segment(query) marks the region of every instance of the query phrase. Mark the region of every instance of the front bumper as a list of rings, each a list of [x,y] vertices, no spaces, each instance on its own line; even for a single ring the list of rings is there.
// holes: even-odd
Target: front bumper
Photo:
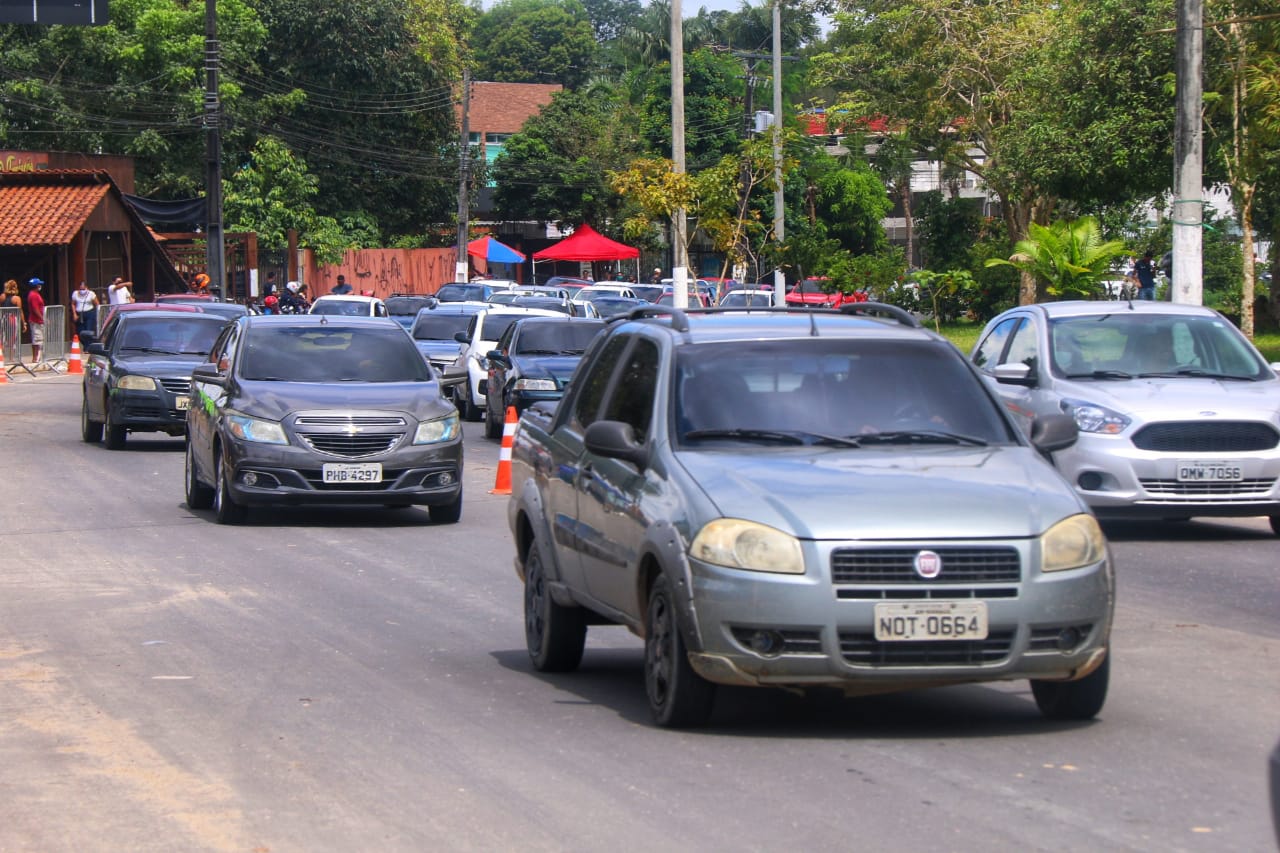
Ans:
[[[296,446],[268,445],[231,441],[228,445],[231,470],[229,486],[233,498],[239,503],[250,506],[322,504],[355,504],[378,505],[392,504],[445,505],[457,500],[461,494],[463,465],[460,441],[437,445],[410,446],[392,451],[375,459],[343,459],[324,456]],[[382,467],[382,481],[375,483],[324,483],[322,471],[323,463],[378,462]]]
[[[186,428],[187,409],[190,404],[190,384],[188,379],[184,391],[171,390],[157,381],[157,388],[153,390],[112,389],[107,421],[111,424],[125,427],[131,431],[142,432],[165,432],[171,435],[184,435]],[[170,379],[169,383],[176,390],[181,383]]]
[[[695,562],[690,567],[693,603],[687,612],[694,625],[691,663],[706,679],[725,684],[793,686],[834,685],[854,695],[959,683],[1029,678],[1055,680],[1081,678],[1102,662],[1108,642],[1114,603],[1114,574],[1109,559],[1083,569],[1041,574],[1035,542],[1016,543],[1022,558],[1021,580],[996,583],[833,583],[827,570],[795,576],[733,570]],[[876,603],[935,600],[984,601],[987,609],[988,636],[981,640],[880,641],[875,638]],[[831,543],[805,542],[806,565],[830,567]],[[764,653],[752,641],[764,635],[772,646]],[[863,548],[868,543],[840,543],[842,547]],[[913,547],[895,542],[893,548]]]
[[[1105,436],[1081,433],[1075,446],[1054,454],[1054,464],[1099,517],[1153,518],[1187,516],[1237,517],[1280,514],[1280,448],[1262,451],[1232,452],[1176,452],[1143,450],[1134,446],[1127,436]],[[1179,482],[1177,469],[1186,462],[1207,462],[1240,468],[1242,479],[1237,482]]]

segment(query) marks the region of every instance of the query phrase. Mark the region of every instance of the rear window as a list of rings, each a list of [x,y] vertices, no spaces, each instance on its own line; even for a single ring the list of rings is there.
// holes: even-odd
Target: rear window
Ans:
[[[370,316],[370,305],[364,301],[350,300],[329,300],[321,299],[313,303],[310,313],[322,315],[341,316]]]
[[[423,308],[428,307],[431,302],[430,297],[390,297],[385,302],[389,315],[410,316],[416,315]]]
[[[419,316],[414,325],[412,334],[415,340],[440,340],[453,341],[455,333],[467,331],[472,315],[466,314],[438,314],[429,312]]]
[[[435,295],[440,302],[485,301],[487,296],[485,287],[481,285],[446,284],[441,287]]]
[[[382,328],[336,328],[329,326],[281,326],[265,324],[249,328],[244,341],[240,372],[242,379],[258,381],[380,383],[429,381],[433,378],[425,361],[400,327]]]

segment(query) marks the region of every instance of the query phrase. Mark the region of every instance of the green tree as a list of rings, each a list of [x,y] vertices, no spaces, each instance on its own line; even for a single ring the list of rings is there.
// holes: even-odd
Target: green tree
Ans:
[[[624,131],[625,110],[620,109],[616,96],[600,91],[592,95],[569,91],[558,92],[547,107],[507,141],[492,170],[496,186],[494,200],[499,214],[508,219],[550,222],[569,227],[586,221],[603,232],[618,215],[623,201],[609,185],[608,171],[622,169],[635,152],[631,134]]]
[[[736,151],[743,137],[744,125],[743,98],[745,92],[740,64],[734,58],[699,48],[685,55],[685,155],[690,172],[708,166]],[[671,156],[671,111],[670,62],[661,64],[650,79],[646,93],[639,107],[639,133],[648,151],[664,156]]]
[[[1112,261],[1128,252],[1123,241],[1107,241],[1103,239],[1097,220],[1091,217],[1083,217],[1074,221],[1058,221],[1046,227],[1031,223],[1029,237],[1017,242],[1014,255],[1008,259],[994,258],[986,260],[987,267],[1007,265],[1029,273],[1045,283],[1047,292],[1054,297],[1071,296],[1083,298],[1097,295],[1103,278],[1109,273]]]
[[[1148,195],[1167,185],[1172,104],[1161,87],[1172,68],[1172,36],[1151,36],[1170,19],[1171,0],[1026,0],[996,3],[957,3],[952,0],[839,0],[838,26],[825,52],[815,57],[815,81],[842,94],[838,107],[858,116],[884,115],[903,125],[912,144],[945,163],[976,174],[998,198],[1011,240],[1027,238],[1031,223],[1047,223],[1062,200],[1095,202],[1125,194]],[[1038,298],[1033,275],[1023,276],[1022,302]]]
[[[478,20],[472,38],[477,78],[500,82],[559,83],[568,88],[577,88],[589,78],[595,61],[597,44],[590,17],[582,4],[576,0],[501,0]]]

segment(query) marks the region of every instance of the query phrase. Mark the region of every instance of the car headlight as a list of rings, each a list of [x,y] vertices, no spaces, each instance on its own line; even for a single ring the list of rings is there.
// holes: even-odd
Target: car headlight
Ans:
[[[1049,572],[1074,569],[1094,564],[1105,558],[1106,548],[1105,538],[1095,518],[1087,514],[1079,514],[1060,521],[1041,536],[1042,571]]]
[[[131,390],[148,391],[155,390],[157,386],[155,380],[151,377],[135,375],[124,375],[118,380],[117,385],[118,389]]]
[[[696,535],[690,548],[690,555],[697,560],[731,568],[777,573],[804,574],[805,568],[800,543],[796,538],[775,528],[747,520],[724,518],[707,523]]]
[[[289,443],[288,439],[281,425],[277,422],[263,420],[240,414],[227,414],[226,421],[229,431],[236,438],[250,442],[285,445]]]
[[[460,423],[457,413],[453,412],[441,418],[420,422],[415,433],[413,444],[418,445],[439,443],[451,440],[457,437],[459,433]]]
[[[513,386],[514,390],[523,391],[553,391],[557,389],[554,380],[544,379],[521,378],[516,380]]]
[[[1085,401],[1070,399],[1063,399],[1060,406],[1064,412],[1073,416],[1080,432],[1117,435],[1123,432],[1131,423],[1131,419],[1124,415],[1109,408]]]

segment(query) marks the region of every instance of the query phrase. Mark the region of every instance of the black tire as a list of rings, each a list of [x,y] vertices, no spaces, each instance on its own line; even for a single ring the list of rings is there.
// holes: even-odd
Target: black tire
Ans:
[[[247,508],[236,502],[230,493],[228,479],[228,474],[225,469],[225,458],[223,452],[216,452],[215,457],[215,481],[213,501],[213,507],[217,524],[230,525],[238,524],[244,521],[247,515]]]
[[[460,491],[456,499],[447,504],[430,505],[428,509],[430,520],[434,524],[454,524],[460,520],[462,512],[462,495]]]
[[[82,432],[82,440],[86,443],[97,443],[101,441],[103,436],[103,426],[101,422],[91,421],[87,404],[87,397],[82,398],[81,422]]]
[[[105,445],[107,449],[115,451],[124,449],[126,445],[127,435],[127,430],[125,426],[113,424],[108,421],[105,426]]]
[[[659,575],[651,589],[646,616],[645,651],[644,655],[646,690],[653,719],[658,726],[670,728],[698,727],[706,723],[712,711],[716,692],[714,684],[702,678],[691,666],[677,616],[676,602],[670,582],[665,575]]]
[[[206,510],[212,506],[214,498],[214,489],[199,481],[194,460],[194,452],[191,444],[188,440],[185,455],[185,495],[188,508],[194,510]]]
[[[1274,534],[1280,535],[1280,515],[1272,515],[1269,520],[1271,528]]]
[[[456,407],[458,408],[460,416],[463,420],[472,422],[480,420],[481,414],[479,407],[472,402],[469,383],[464,383],[458,387],[456,394]]]
[[[537,544],[530,547],[525,566],[524,610],[526,643],[531,661],[536,670],[543,672],[569,672],[578,668],[583,654],[586,634],[586,623],[580,608],[562,606],[555,602],[546,583],[545,572]]]
[[[1083,679],[1068,682],[1031,680],[1031,687],[1037,705],[1043,716],[1052,720],[1087,720],[1097,716],[1105,703],[1109,681],[1110,650],[1100,666]]]
[[[484,414],[484,434],[487,439],[500,439],[503,433],[505,417],[504,420],[495,420],[492,415],[492,408],[486,403]]]

